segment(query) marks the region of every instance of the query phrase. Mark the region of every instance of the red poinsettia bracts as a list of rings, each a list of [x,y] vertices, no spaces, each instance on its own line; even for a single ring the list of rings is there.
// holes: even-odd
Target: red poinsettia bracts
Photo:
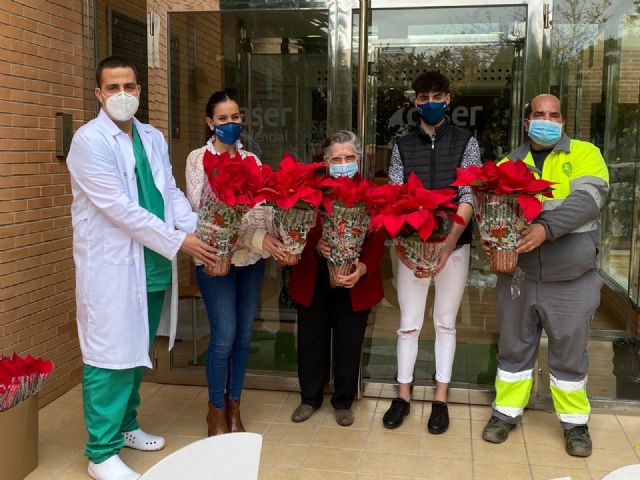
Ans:
[[[339,177],[335,178],[328,176],[324,177],[320,180],[320,184],[324,191],[324,195],[322,201],[322,207],[329,215],[333,215],[333,210],[332,206],[333,202],[338,202],[344,206],[351,208],[357,205],[365,205],[369,208],[373,207],[373,202],[371,198],[371,194],[374,188],[374,183],[357,174],[354,178],[344,177]]]
[[[283,209],[288,209],[296,206],[317,208],[320,204],[323,196],[320,183],[320,178],[315,174],[318,169],[324,167],[324,163],[320,162],[306,164],[299,162],[286,152],[276,171],[267,165],[263,165],[264,181],[264,187],[258,190],[257,201],[265,200],[274,204]]]
[[[53,364],[49,361],[36,358],[29,355],[24,359],[14,353],[12,357],[4,357],[0,358],[0,412],[7,409],[37,393],[53,370]]]
[[[378,213],[372,218],[371,227],[375,229],[384,228],[391,238],[414,231],[425,241],[429,240],[438,224],[438,217],[443,219],[447,217],[457,223],[464,224],[463,218],[454,213],[458,207],[451,201],[456,197],[457,193],[454,189],[439,189],[429,190],[424,187],[419,178],[412,172],[406,183],[401,185],[389,184],[375,188],[371,195],[372,201],[376,204]]]
[[[263,173],[254,156],[241,157],[239,153],[232,157],[229,153],[214,154],[206,149],[203,159],[203,167],[211,189],[219,200],[230,206],[244,205],[252,207],[256,204],[255,194],[263,185]]]
[[[541,195],[550,198],[554,197],[551,187],[556,183],[536,178],[534,174],[521,159],[514,162],[508,161],[497,164],[492,161],[486,162],[482,167],[472,166],[457,169],[457,179],[451,186],[468,186],[477,191],[489,192],[501,195],[518,195],[518,201],[526,220],[530,222],[542,211],[542,205],[535,195]]]

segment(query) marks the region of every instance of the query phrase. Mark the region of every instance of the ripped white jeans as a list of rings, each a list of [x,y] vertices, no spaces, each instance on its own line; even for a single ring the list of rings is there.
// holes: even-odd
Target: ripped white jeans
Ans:
[[[434,278],[435,292],[433,319],[435,330],[435,347],[436,381],[444,383],[450,383],[456,344],[456,317],[464,293],[468,271],[470,254],[470,245],[465,245],[452,252],[443,270]],[[398,365],[398,382],[410,384],[413,380],[413,372],[418,353],[419,337],[424,320],[428,291],[432,278],[419,279],[402,262],[398,261],[397,268],[397,291],[401,314],[400,327],[398,331],[397,355]]]

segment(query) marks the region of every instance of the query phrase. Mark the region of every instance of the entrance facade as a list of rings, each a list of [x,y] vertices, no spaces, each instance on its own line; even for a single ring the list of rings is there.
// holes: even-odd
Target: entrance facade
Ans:
[[[112,6],[106,21],[136,26],[127,16],[128,7],[147,12],[148,118],[167,133],[175,175],[183,189],[186,155],[204,144],[207,133],[204,122],[206,100],[216,90],[227,89],[237,93],[245,119],[244,147],[274,167],[286,151],[306,162],[321,160],[321,145],[326,135],[342,128],[359,132],[367,145],[362,171],[380,183],[385,181],[391,149],[395,141],[416,123],[410,82],[423,71],[437,69],[449,77],[452,87],[452,123],[471,130],[479,141],[483,161],[500,158],[523,140],[522,114],[526,101],[539,93],[550,92],[561,98],[568,134],[598,144],[610,166],[612,179],[611,196],[603,214],[603,248],[600,269],[608,284],[592,327],[590,389],[595,405],[617,399],[616,378],[612,373],[612,338],[636,334],[638,297],[637,180],[640,74],[630,66],[640,55],[640,12],[633,0],[516,0],[404,1],[393,0],[263,1],[192,1],[135,0]],[[457,323],[458,341],[450,401],[491,403],[496,364],[495,279],[479,247],[473,249],[470,275]],[[286,290],[291,271],[268,260],[254,334],[246,386],[256,388],[297,389],[295,310]],[[187,296],[195,285],[189,258],[181,259],[181,284],[185,297],[180,306],[179,340],[170,354],[163,343],[157,345],[157,379],[166,383],[205,384],[204,363],[210,333],[201,299]],[[391,259],[388,250],[381,263],[386,297],[371,314],[362,357],[362,394],[373,396],[395,396],[395,347],[399,316]],[[414,398],[431,399],[434,363],[431,291],[416,364]],[[542,340],[534,402],[547,403],[546,339]],[[97,45],[98,56],[119,52]],[[134,13],[131,19],[146,22]]]

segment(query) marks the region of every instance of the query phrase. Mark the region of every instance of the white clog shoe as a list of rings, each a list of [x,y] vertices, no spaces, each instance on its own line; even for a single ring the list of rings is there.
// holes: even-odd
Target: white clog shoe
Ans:
[[[102,463],[96,464],[92,462],[89,462],[88,471],[88,475],[95,480],[135,480],[139,478],[140,474],[132,470],[122,461],[118,455],[114,455]]]
[[[138,428],[138,429],[128,432],[123,432],[122,435],[124,436],[125,442],[124,446],[130,448],[142,451],[154,451],[161,450],[165,445],[165,438],[147,433]]]

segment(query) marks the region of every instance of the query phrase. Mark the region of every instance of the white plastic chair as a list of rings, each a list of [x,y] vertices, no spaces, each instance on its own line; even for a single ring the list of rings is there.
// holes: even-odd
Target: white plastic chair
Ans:
[[[172,479],[195,480],[215,480],[219,479],[248,480],[256,480],[258,476],[262,436],[254,433],[231,433],[206,438],[186,446],[164,458],[141,476],[139,480],[168,480]]]

